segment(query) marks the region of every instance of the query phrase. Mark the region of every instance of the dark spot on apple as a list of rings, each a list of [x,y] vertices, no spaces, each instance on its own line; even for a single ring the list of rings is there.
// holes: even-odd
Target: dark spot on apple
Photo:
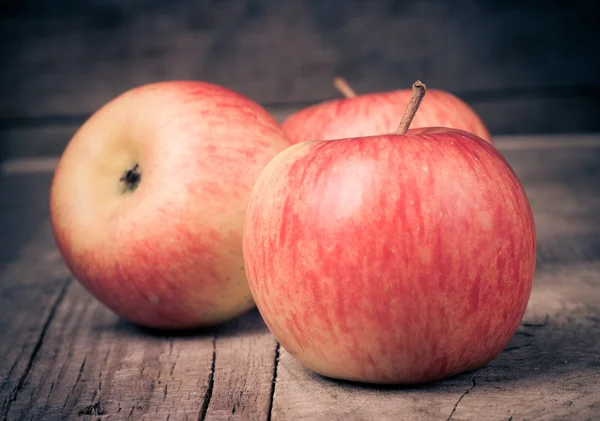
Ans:
[[[125,171],[119,180],[124,184],[124,192],[131,192],[135,190],[138,186],[141,180],[141,172],[138,164],[136,163],[133,167]]]

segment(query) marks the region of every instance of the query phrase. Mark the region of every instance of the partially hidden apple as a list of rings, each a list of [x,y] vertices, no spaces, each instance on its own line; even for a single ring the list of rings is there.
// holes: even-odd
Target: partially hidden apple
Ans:
[[[535,226],[527,196],[517,176],[496,149],[481,138],[461,130],[445,128],[419,128],[404,133],[425,86],[415,82],[413,99],[397,134],[297,143],[276,156],[264,169],[252,191],[245,222],[243,248],[250,287],[262,317],[280,344],[304,366],[327,377],[373,383],[413,384],[434,381],[485,365],[500,353],[516,331],[526,308],[532,286],[536,254]]]
[[[393,132],[398,126],[398,111],[406,108],[412,93],[411,89],[406,89],[357,95],[344,79],[339,77],[334,79],[335,86],[346,98],[325,101],[302,109],[289,116],[281,125],[292,143],[315,140],[325,140],[386,134]],[[490,133],[479,115],[466,103],[449,92],[431,89],[423,101],[417,114],[411,124],[411,128],[436,127],[444,127],[460,129],[474,134],[493,144]]]
[[[242,254],[242,233],[245,211],[251,190],[260,172],[273,156],[290,145],[277,122],[258,104],[225,88],[207,83],[188,81],[169,81],[145,85],[126,92],[107,103],[91,116],[70,140],[60,159],[54,175],[50,195],[50,216],[55,240],[64,260],[78,281],[105,305],[129,321],[148,327],[168,329],[181,329],[212,325],[231,319],[255,306],[247,283]]]

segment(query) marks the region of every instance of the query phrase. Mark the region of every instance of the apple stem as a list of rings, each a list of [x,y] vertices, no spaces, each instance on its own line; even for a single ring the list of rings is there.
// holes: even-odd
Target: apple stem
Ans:
[[[120,180],[120,181],[124,183],[124,192],[135,190],[139,184],[141,180],[141,172],[139,168],[139,164],[136,163],[133,167],[125,171]]]
[[[356,93],[344,78],[337,76],[333,78],[333,83],[336,89],[346,98],[352,98],[356,96]]]
[[[412,95],[410,99],[399,126],[395,134],[405,134],[409,128],[410,125],[415,115],[426,92],[426,85],[418,80],[412,85]]]

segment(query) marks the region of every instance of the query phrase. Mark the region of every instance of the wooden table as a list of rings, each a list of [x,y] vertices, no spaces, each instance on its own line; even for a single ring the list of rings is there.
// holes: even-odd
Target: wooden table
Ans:
[[[534,209],[539,246],[536,279],[526,316],[508,347],[487,367],[424,387],[376,387],[329,380],[303,369],[271,336],[256,310],[225,326],[183,335],[169,336],[141,329],[122,320],[99,304],[71,277],[53,243],[47,212],[47,196],[54,160],[5,161],[0,178],[0,356],[0,420],[92,419],[173,420],[197,419],[322,420],[465,420],[600,420],[600,135],[582,136],[557,136],[497,137],[497,145],[522,180]]]

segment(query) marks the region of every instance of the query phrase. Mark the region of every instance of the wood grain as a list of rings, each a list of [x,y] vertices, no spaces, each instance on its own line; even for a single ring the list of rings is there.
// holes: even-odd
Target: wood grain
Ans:
[[[543,8],[536,2],[489,1],[485,2],[432,0],[428,1],[321,1],[233,0],[225,2],[185,0],[161,1],[64,1],[52,5],[40,0],[24,0],[0,5],[0,45],[1,71],[0,126],[12,127],[24,118],[66,117],[90,113],[122,92],[140,84],[173,79],[198,79],[221,84],[264,104],[305,103],[338,96],[331,83],[335,74],[345,76],[358,93],[409,87],[418,78],[430,87],[448,90],[464,98],[480,112],[494,133],[599,130],[594,104],[599,96],[597,76],[600,68],[596,59],[598,28],[593,17],[598,14],[598,4],[587,0],[545,2]]]
[[[4,419],[13,402],[20,396],[23,385],[26,380],[52,320],[70,282],[69,274],[55,249],[46,211],[45,200],[49,183],[48,174],[13,177],[0,177],[0,307],[2,315],[0,319],[0,409],[0,419]]]
[[[273,373],[276,355],[276,343],[256,309],[241,318],[217,330],[215,371],[212,395],[206,416],[206,420],[267,420],[270,411]]]
[[[64,297],[65,291],[70,282],[68,272],[56,258],[48,253],[37,255],[28,247],[18,258],[16,264],[0,264],[0,306],[2,313],[0,320],[0,378],[0,419],[5,419],[11,406],[20,396],[25,382],[34,364],[36,356],[47,334],[48,329],[55,316],[56,309]]]
[[[44,173],[27,173],[19,175],[4,173],[4,166],[0,164],[0,263],[7,263],[16,264],[15,258],[21,253],[21,258],[29,262],[44,259],[43,252],[53,251],[53,239],[47,223],[48,214],[48,197],[52,174],[48,172]],[[8,275],[2,277],[2,285],[15,285],[21,282],[18,277],[15,278]],[[23,250],[27,246],[29,250]]]
[[[597,186],[600,185],[600,145],[591,142],[593,136],[589,136],[587,147],[583,144],[578,147],[544,148],[524,147],[520,149],[503,150],[501,141],[498,147],[515,171],[525,188],[534,214],[538,244],[537,253],[537,269],[542,269],[547,265],[583,263],[600,260],[600,191]],[[556,136],[555,142],[561,138]],[[600,136],[595,137],[600,140]]]
[[[197,419],[208,403],[214,353],[214,335],[182,336],[176,338],[142,330],[120,319],[90,296],[78,283],[73,283],[58,309],[21,391],[20,398],[13,402],[7,417],[12,420],[75,418],[80,415],[107,416],[117,419],[167,419],[170,415],[174,419]]]
[[[310,420],[314,419],[333,420],[365,420],[369,419],[386,420],[420,420],[445,419],[451,412],[458,396],[471,385],[470,377],[450,379],[436,388],[404,389],[392,387],[385,388],[331,380],[313,373],[305,369],[288,353],[282,349],[280,359],[273,406],[272,420]]]
[[[12,403],[8,417],[15,420],[72,417],[83,415],[106,416],[112,419],[225,419],[264,420],[268,417],[275,348],[275,342],[256,311],[250,312],[234,322],[216,329],[174,336],[170,336],[136,327],[120,319],[87,294],[78,283],[73,283],[59,308],[20,392],[21,397]]]

